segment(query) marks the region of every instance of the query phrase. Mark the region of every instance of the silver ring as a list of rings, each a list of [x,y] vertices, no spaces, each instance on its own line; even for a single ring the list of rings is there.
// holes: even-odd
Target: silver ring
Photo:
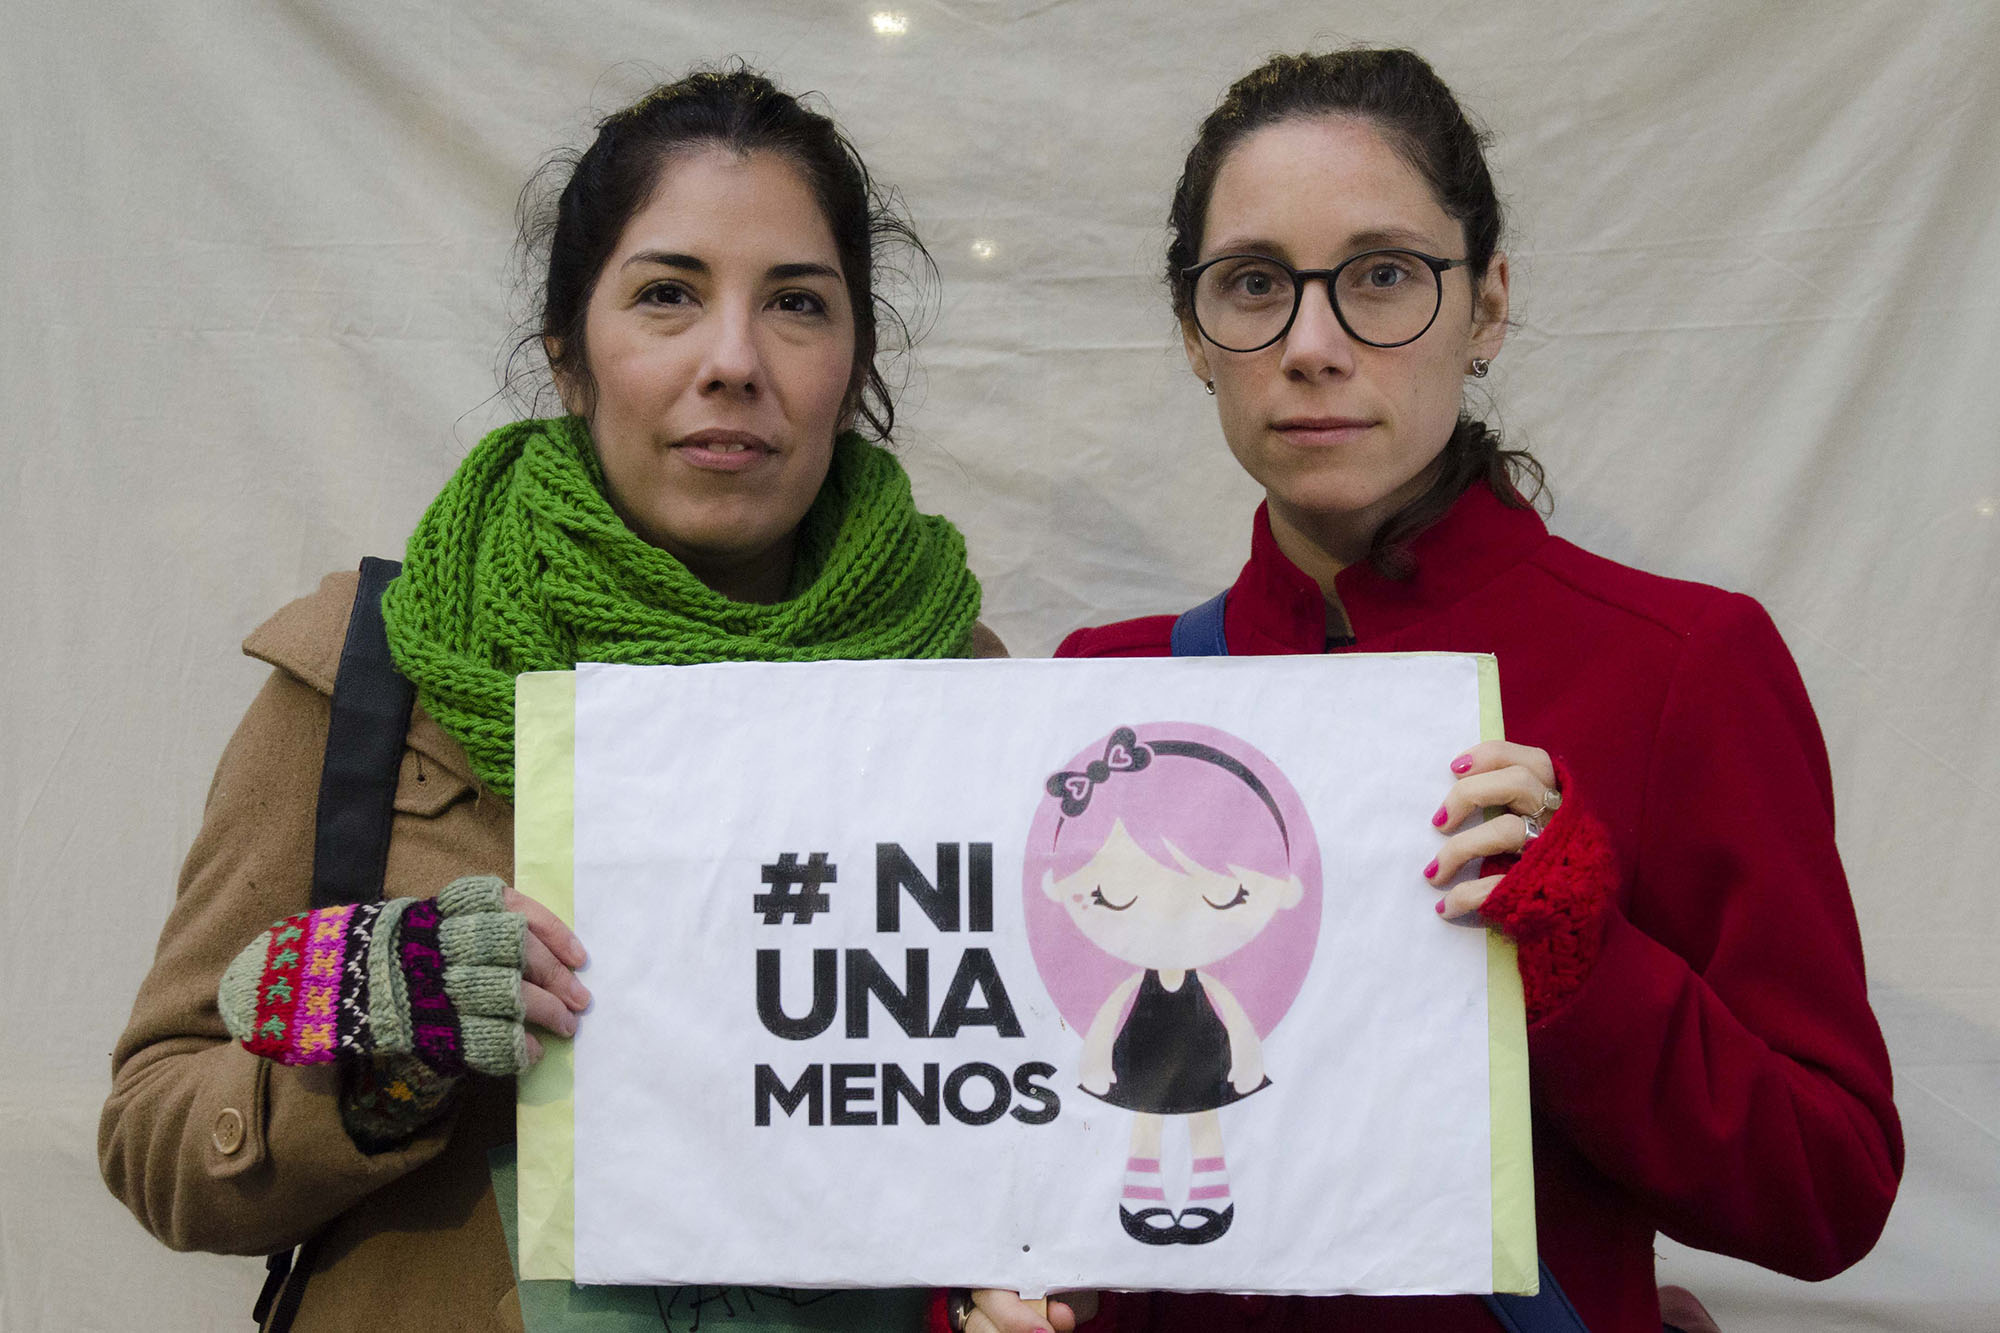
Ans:
[[[1549,788],[1544,791],[1536,808],[1523,816],[1525,825],[1524,848],[1545,833],[1549,819],[1561,808],[1562,800],[1561,792],[1554,788]]]
[[[953,1333],[963,1333],[967,1322],[976,1308],[971,1293],[968,1289],[954,1289],[947,1295],[946,1310],[947,1324]]]

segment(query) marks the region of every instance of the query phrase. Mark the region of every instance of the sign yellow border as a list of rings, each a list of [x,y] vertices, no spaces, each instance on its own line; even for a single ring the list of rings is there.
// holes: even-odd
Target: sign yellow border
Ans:
[[[574,926],[573,825],[575,674],[571,672],[526,673],[516,678],[516,887],[549,908],[566,923]],[[519,1275],[523,1280],[574,1277],[573,1100],[572,1043],[541,1033],[545,1054],[541,1062],[518,1081],[517,1102],[519,1245]]]
[[[1490,1150],[1492,1161],[1493,1291],[1533,1295],[1539,1285],[1524,1001],[1514,944],[1493,930],[1486,931],[1489,1035]],[[1497,659],[1490,655],[1478,655],[1481,740],[1505,740]]]

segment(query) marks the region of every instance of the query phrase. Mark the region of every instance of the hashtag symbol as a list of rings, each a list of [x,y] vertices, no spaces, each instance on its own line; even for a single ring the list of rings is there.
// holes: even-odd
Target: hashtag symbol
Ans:
[[[812,852],[804,865],[799,864],[796,852],[780,854],[777,863],[762,866],[762,881],[771,887],[769,891],[757,894],[753,901],[754,910],[761,912],[763,924],[780,924],[789,913],[794,923],[809,923],[817,912],[830,910],[830,900],[820,887],[837,881],[837,867],[829,862],[825,852]]]

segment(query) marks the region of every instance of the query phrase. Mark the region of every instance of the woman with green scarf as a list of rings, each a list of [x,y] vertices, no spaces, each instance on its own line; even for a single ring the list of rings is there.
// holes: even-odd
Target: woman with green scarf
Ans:
[[[380,902],[309,909],[322,766],[356,576],[338,575],[252,633],[245,650],[277,667],[225,752],[157,954],[114,1055],[114,1087],[99,1128],[105,1180],[151,1231],[172,1247],[262,1255],[311,1241],[259,1319],[300,1329],[519,1329],[520,1313],[486,1162],[512,1135],[513,1076],[540,1056],[534,1030],[571,1035],[590,997],[575,975],[584,947],[550,912],[511,889],[515,675],[585,662],[680,663],[999,655],[956,529],[914,509],[907,476],[885,450],[894,411],[877,365],[876,246],[915,238],[879,203],[859,158],[833,123],[746,69],[691,74],[607,119],[527,238],[548,252],[538,343],[568,415],[498,429],[473,450],[422,519],[380,604],[390,657],[416,693],[398,767]]]

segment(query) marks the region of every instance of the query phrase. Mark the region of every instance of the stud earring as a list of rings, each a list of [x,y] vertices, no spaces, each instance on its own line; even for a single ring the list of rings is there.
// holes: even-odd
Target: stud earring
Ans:
[[[1472,358],[1470,365],[1470,374],[1476,378],[1484,378],[1488,375],[1491,363],[1489,359],[1483,358]]]
[[[1206,393],[1210,396],[1215,396],[1215,390],[1214,380],[1207,380],[1204,385]]]

